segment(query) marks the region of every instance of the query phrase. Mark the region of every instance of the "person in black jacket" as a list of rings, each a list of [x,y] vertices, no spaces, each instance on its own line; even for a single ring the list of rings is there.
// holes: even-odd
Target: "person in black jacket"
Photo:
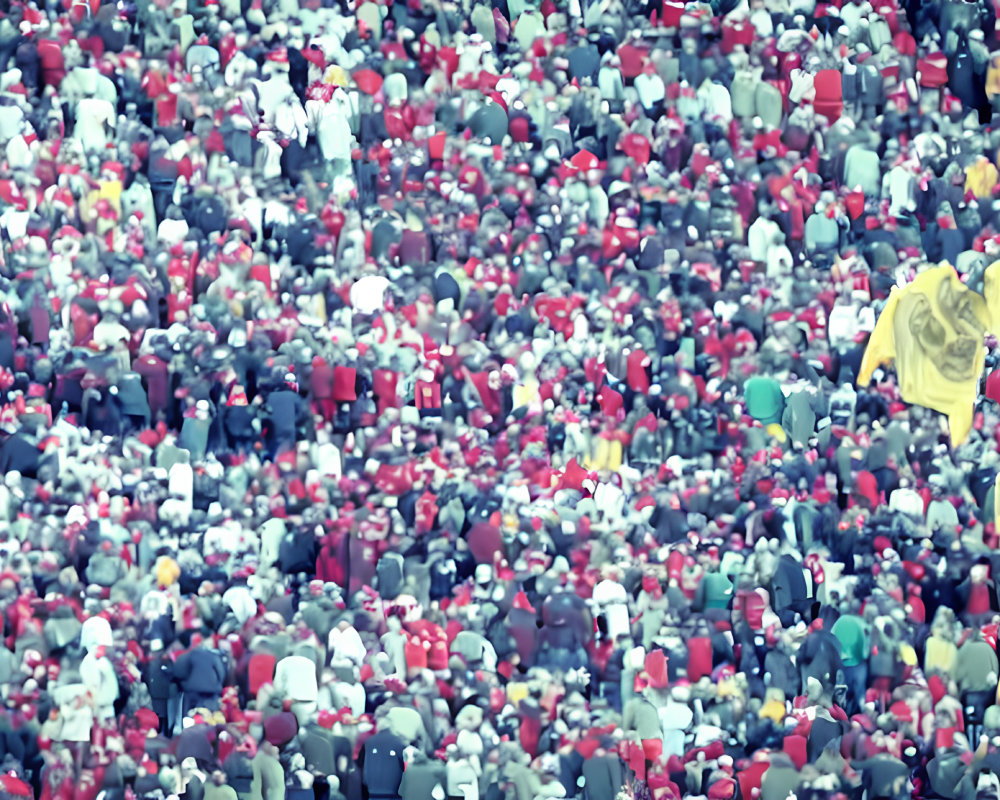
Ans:
[[[615,752],[610,753],[603,749],[598,749],[593,756],[585,761],[582,766],[582,774],[585,780],[584,787],[584,797],[588,800],[598,800],[602,798],[615,797],[625,784],[627,779],[624,764]]]
[[[369,800],[386,800],[400,797],[399,792],[404,770],[403,752],[405,747],[405,742],[387,730],[382,730],[366,740],[363,753],[362,774],[363,783],[368,793]]]
[[[284,387],[267,394],[267,407],[270,412],[267,416],[266,433],[267,449],[271,458],[286,450],[294,447],[297,439],[297,427],[307,413],[308,406],[298,392],[289,387]]]
[[[317,552],[317,541],[311,530],[289,530],[279,545],[278,563],[284,575],[291,575],[304,572],[311,572],[314,568]]]
[[[178,683],[183,694],[182,712],[186,713],[190,710],[196,708],[218,709],[221,694],[224,687],[226,674],[226,665],[221,655],[209,647],[206,640],[179,657],[174,666],[174,678]]]
[[[162,647],[162,643],[158,642],[153,654],[145,666],[143,677],[150,694],[153,710],[159,718],[159,732],[167,736],[173,729],[173,721],[170,714],[171,705],[170,701],[171,697],[176,691],[174,681],[174,663],[170,656]]]
[[[800,564],[793,558],[784,554],[779,560],[775,573],[772,577],[768,588],[771,596],[772,607],[779,615],[783,612],[789,613],[796,612],[805,617],[812,602],[807,589],[804,572]]]
[[[248,404],[246,393],[238,385],[230,395],[226,405],[222,409],[221,413],[226,442],[228,448],[238,453],[245,453],[252,449],[254,442],[258,440],[259,436],[254,426],[254,421],[256,417],[256,409]]]

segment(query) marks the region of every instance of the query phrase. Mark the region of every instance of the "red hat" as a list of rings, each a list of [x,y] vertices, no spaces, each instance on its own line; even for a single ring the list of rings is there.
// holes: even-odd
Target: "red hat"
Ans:
[[[112,172],[117,175],[120,179],[124,179],[125,173],[123,163],[116,161],[108,161],[103,164],[102,168],[107,171]]]
[[[515,597],[513,603],[513,607],[520,610],[525,610],[534,613],[535,609],[530,603],[526,595],[523,591],[519,591]]]
[[[75,227],[68,225],[63,225],[56,233],[56,237],[64,237],[68,236],[74,238],[82,238],[82,233]]]
[[[383,81],[383,77],[373,70],[365,68],[353,73],[352,77],[359,90],[368,95],[374,95],[381,89]]]
[[[279,747],[283,746],[291,741],[295,736],[298,730],[297,720],[294,714],[289,711],[282,711],[267,718],[264,722],[264,734],[267,741]]]
[[[576,743],[575,746],[576,751],[586,760],[592,758],[595,752],[600,746],[600,741],[595,738],[586,738]]]
[[[569,159],[570,165],[577,170],[582,171],[587,171],[599,168],[600,162],[596,155],[586,150],[581,150]]]
[[[326,60],[322,49],[314,44],[312,46],[308,47],[301,51],[302,56],[308,61],[317,67],[322,70],[326,65]]]
[[[909,722],[913,722],[912,714],[912,710],[908,704],[903,700],[899,700],[892,704],[889,709],[890,713],[900,721]]]
[[[708,794],[709,800],[726,800],[733,797],[735,793],[736,785],[735,781],[730,778],[721,778],[714,783],[709,787]]]
[[[140,708],[134,714],[134,718],[138,724],[139,728],[146,730],[154,730],[159,728],[159,719],[157,714],[150,709],[146,708]]]

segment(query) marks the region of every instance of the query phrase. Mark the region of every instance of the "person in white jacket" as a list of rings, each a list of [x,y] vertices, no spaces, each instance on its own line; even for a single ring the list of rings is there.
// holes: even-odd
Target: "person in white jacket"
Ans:
[[[364,685],[353,679],[353,675],[348,675],[342,670],[338,677],[338,670],[328,669],[323,670],[323,680],[318,695],[318,707],[325,710],[332,710],[348,709],[354,718],[358,718],[365,712],[366,700],[366,691]]]
[[[84,97],[78,101],[76,109],[76,123],[74,127],[74,134],[82,143],[87,154],[103,154],[106,150],[110,135],[117,124],[117,114],[114,106],[107,100],[95,97]]]
[[[282,659],[277,663],[273,683],[276,691],[286,699],[291,701],[291,710],[295,715],[300,726],[306,725],[316,714],[319,691],[315,663],[304,656],[291,655]]]
[[[892,216],[901,216],[906,212],[914,212],[917,207],[918,185],[916,176],[919,172],[920,164],[901,160],[885,173],[882,181],[881,194],[883,200],[888,199],[890,203],[888,214]]]
[[[59,722],[57,740],[68,746],[74,754],[78,769],[82,764],[85,749],[89,744],[94,723],[94,709],[87,695],[88,689],[83,683],[72,683],[58,686],[52,692],[52,698],[59,711]]]
[[[606,573],[606,577],[595,586],[592,593],[592,599],[596,618],[605,620],[606,626],[606,636],[608,641],[617,642],[621,636],[630,636],[631,628],[627,594],[624,588],[617,580],[617,572],[613,570]]]
[[[346,621],[341,621],[330,633],[328,639],[328,653],[330,653],[330,663],[334,668],[345,667],[353,667],[356,671],[360,669],[367,655],[367,650],[357,630]]]
[[[96,720],[102,721],[115,717],[114,704],[119,695],[119,687],[114,667],[106,655],[105,646],[99,646],[87,653],[80,665],[80,674],[82,682],[91,695],[94,706],[94,713]]]
[[[663,757],[677,756],[682,757],[685,752],[685,737],[693,722],[693,713],[688,704],[689,690],[683,686],[677,686],[670,689],[659,689],[647,688],[646,692],[652,696],[657,707],[662,729]]]
[[[238,584],[227,588],[222,597],[222,602],[229,610],[240,628],[257,613],[257,602],[248,586],[242,584]]]

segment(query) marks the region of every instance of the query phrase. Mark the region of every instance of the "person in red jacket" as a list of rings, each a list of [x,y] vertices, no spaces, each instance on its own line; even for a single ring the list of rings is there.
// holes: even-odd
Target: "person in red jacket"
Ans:
[[[330,422],[336,412],[337,402],[334,398],[334,370],[322,356],[318,355],[313,358],[311,371],[309,379],[310,392],[314,412],[319,413],[326,422]]]

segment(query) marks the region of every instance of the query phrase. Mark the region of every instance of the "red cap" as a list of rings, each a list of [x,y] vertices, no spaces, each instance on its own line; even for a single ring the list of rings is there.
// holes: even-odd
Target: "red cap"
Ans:
[[[523,591],[519,591],[515,597],[513,603],[513,608],[529,611],[533,613],[536,611]]]

